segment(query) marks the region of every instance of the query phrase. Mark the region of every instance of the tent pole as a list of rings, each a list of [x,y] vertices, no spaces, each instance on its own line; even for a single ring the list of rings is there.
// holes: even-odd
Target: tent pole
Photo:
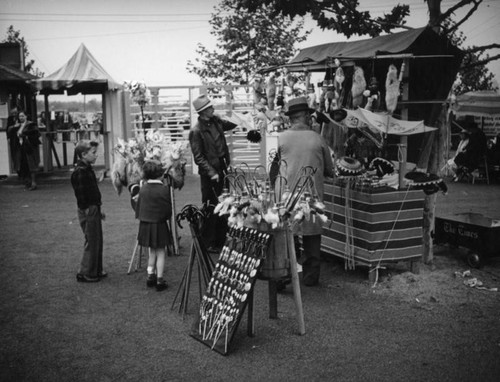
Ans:
[[[405,135],[401,135],[399,145],[398,151],[399,171],[399,189],[402,189],[404,186],[404,176],[406,175],[407,157],[407,149],[408,137]],[[403,62],[401,69],[400,75],[400,79],[404,79],[402,87],[402,101],[409,101],[409,80],[408,82],[409,74],[409,61],[407,57]],[[401,119],[408,120],[408,106],[404,106],[401,112]]]
[[[110,160],[109,139],[109,135],[108,137],[109,131],[106,122],[106,111],[105,96],[105,92],[101,93],[102,115],[102,122],[103,126],[102,131],[104,149],[105,173],[110,170]]]
[[[44,172],[49,172],[53,170],[52,159],[51,147],[52,133],[51,118],[49,109],[49,105],[48,94],[44,94],[44,106],[45,116],[46,132],[43,136],[43,166]]]

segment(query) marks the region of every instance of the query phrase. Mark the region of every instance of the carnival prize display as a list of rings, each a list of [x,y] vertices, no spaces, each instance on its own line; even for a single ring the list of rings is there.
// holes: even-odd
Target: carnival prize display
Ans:
[[[249,301],[258,272],[266,255],[268,245],[271,238],[269,234],[245,227],[232,227],[228,233],[228,237],[219,257],[204,295],[201,300],[198,317],[191,336],[224,355],[228,353],[229,345],[238,326],[246,306]]]

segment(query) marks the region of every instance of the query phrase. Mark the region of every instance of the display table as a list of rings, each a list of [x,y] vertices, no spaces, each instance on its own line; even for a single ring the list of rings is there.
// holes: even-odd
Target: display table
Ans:
[[[332,220],[330,227],[325,226],[322,239],[322,251],[345,259],[355,264],[370,266],[370,280],[376,277],[376,272],[378,268],[390,262],[409,261],[413,272],[418,272],[418,267],[423,251],[422,231],[423,223],[423,210],[425,194],[420,190],[394,190],[387,187],[380,188],[352,189],[347,190],[345,185],[340,182],[333,183],[325,182],[324,201],[326,208]]]

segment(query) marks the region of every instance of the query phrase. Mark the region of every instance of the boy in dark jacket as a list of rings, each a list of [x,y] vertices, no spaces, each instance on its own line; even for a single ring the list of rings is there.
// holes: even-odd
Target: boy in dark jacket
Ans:
[[[101,220],[104,220],[105,216],[101,211],[101,194],[98,186],[96,177],[92,166],[95,162],[98,155],[97,153],[98,143],[94,141],[82,140],[77,143],[75,150],[75,154],[78,159],[76,166],[71,176],[71,182],[77,201],[79,222],[85,238],[83,254],[79,270],[76,277],[78,282],[98,282],[102,278],[108,275],[103,269],[102,263],[103,257],[103,239],[102,224]]]

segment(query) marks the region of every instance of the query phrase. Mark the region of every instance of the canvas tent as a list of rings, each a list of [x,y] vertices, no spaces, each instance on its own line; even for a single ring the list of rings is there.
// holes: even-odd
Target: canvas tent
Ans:
[[[32,81],[41,94],[45,95],[45,111],[49,116],[48,95],[53,94],[62,94],[75,95],[80,93],[85,95],[90,94],[101,94],[102,98],[103,112],[103,126],[105,141],[105,158],[106,168],[109,168],[111,161],[110,155],[112,146],[117,138],[124,135],[122,129],[124,128],[122,108],[123,106],[123,95],[122,86],[112,78],[93,56],[83,43],[75,53],[60,69],[48,76],[37,80]],[[51,155],[44,157],[44,168],[51,168]],[[50,125],[47,130],[50,132]]]
[[[83,94],[100,94],[106,91],[120,89],[121,87],[104,69],[85,46],[82,43],[75,53],[60,69],[48,76],[38,80],[34,81],[36,88],[43,94],[64,94],[65,90],[68,95]]]

